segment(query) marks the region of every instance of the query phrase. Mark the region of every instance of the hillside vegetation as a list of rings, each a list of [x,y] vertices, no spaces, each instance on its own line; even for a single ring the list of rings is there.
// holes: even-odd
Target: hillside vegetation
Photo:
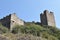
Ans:
[[[2,26],[2,28],[0,24],[0,31],[1,35],[5,35],[3,36],[10,38],[12,40],[60,40],[60,30],[55,27],[47,26],[42,26],[34,23],[28,22],[26,22],[24,26],[21,26],[17,25],[13,28],[12,32],[8,32],[10,31],[6,28]]]

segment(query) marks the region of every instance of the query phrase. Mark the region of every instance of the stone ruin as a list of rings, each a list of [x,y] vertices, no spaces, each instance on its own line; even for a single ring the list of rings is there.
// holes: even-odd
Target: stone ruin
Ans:
[[[7,15],[7,16],[2,18],[1,20],[0,18],[0,23],[4,26],[11,30],[12,30],[12,28],[16,25],[24,25],[24,21],[18,18],[14,12],[13,14]]]
[[[49,10],[45,10],[44,12],[40,14],[40,18],[41,22],[42,25],[46,25],[55,27],[56,26],[55,22],[54,13],[52,12],[47,11]]]

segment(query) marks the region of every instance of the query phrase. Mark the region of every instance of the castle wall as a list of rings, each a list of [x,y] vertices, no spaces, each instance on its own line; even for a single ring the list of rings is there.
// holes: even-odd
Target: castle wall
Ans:
[[[47,14],[47,19],[49,27],[51,25],[52,26],[56,26],[55,23],[54,15],[52,11],[51,13]]]
[[[10,26],[12,27],[10,27],[12,31],[12,28],[16,25],[24,25],[24,24],[23,20],[19,19],[16,15],[17,14],[12,14],[11,17],[11,21]]]
[[[13,14],[11,14],[7,16],[2,18],[3,19],[0,19],[1,24],[11,30],[12,30],[12,28],[16,25],[24,25],[24,24],[23,20],[19,19],[16,15],[15,13]]]
[[[4,17],[1,19],[0,20],[1,24],[6,27],[10,29],[10,21],[11,15],[7,15],[9,16]]]
[[[40,17],[42,25],[54,26],[55,26],[55,21],[53,12],[48,12],[50,11],[46,10],[44,12],[40,14]]]
[[[42,13],[40,14],[41,24],[43,25],[47,25],[47,21],[46,14]]]

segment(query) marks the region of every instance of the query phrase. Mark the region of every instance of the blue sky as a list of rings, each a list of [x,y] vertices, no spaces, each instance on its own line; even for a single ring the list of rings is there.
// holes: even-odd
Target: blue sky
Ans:
[[[11,13],[16,13],[17,16],[22,19],[26,21],[37,21],[35,22],[40,21],[40,12],[41,14],[44,10],[48,9],[47,10],[54,12],[56,24],[57,27],[60,28],[60,0],[0,0],[0,18],[1,18],[5,16],[11,14],[9,13],[13,14]]]

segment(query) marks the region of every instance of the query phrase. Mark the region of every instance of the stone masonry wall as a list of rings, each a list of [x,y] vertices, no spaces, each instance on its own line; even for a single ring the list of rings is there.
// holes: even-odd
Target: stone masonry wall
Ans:
[[[10,27],[12,31],[12,28],[16,25],[24,25],[24,21],[20,19],[15,15],[17,14],[12,14],[11,16],[11,20]]]
[[[49,27],[51,25],[52,26],[56,26],[55,23],[55,21],[53,12],[51,12],[47,14],[47,19]]]
[[[1,24],[11,30],[12,30],[12,28],[16,25],[24,25],[24,21],[18,18],[15,13],[9,15],[5,17],[4,17],[1,19],[0,20]]]
[[[53,12],[48,12],[50,11],[46,10],[44,12],[40,14],[41,22],[42,25],[54,26],[56,26],[55,23],[54,15]]]

